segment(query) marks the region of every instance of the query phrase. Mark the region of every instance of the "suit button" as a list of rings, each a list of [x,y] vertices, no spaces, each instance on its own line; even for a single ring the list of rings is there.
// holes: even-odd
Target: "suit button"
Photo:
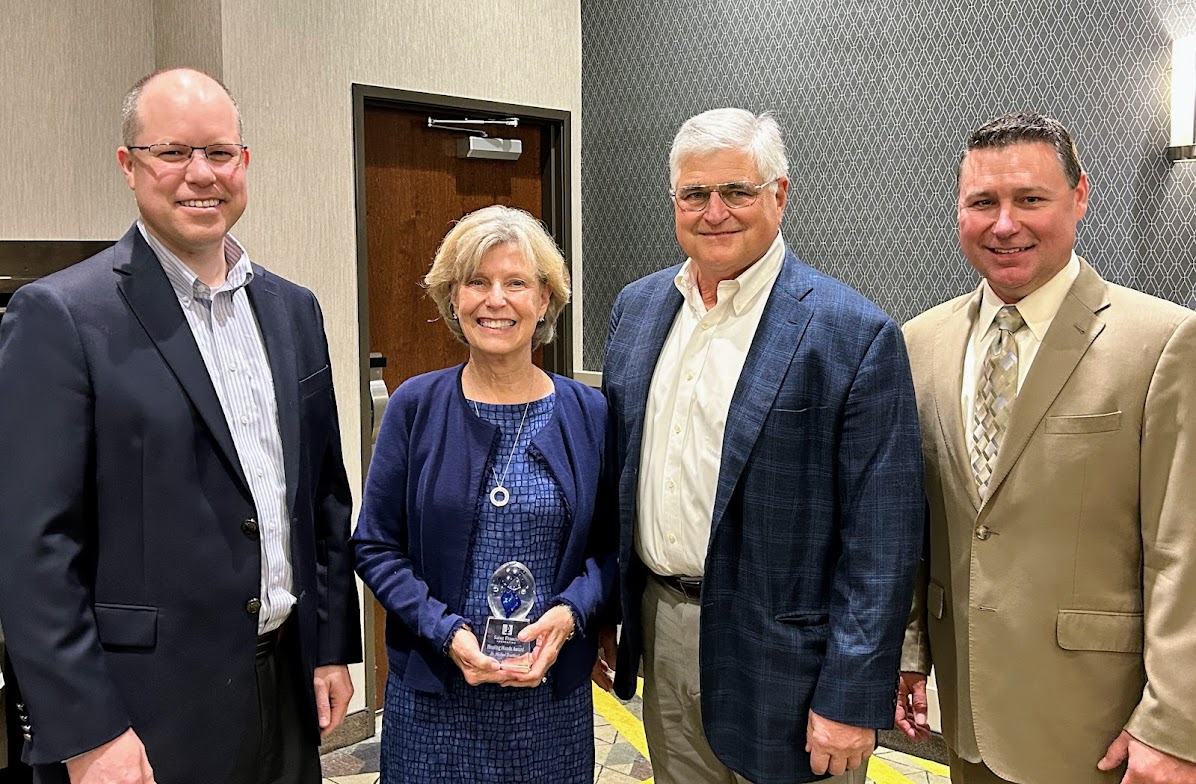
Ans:
[[[252,615],[258,613],[261,607],[261,600],[255,597],[247,601],[245,607],[247,613]]]
[[[241,530],[246,537],[253,540],[257,540],[259,536],[259,524],[255,519],[249,518],[244,521],[241,526]]]
[[[28,732],[24,732],[26,733],[23,733],[23,739],[27,742],[32,742],[32,734]]]
[[[987,540],[990,536],[992,532],[987,526],[981,524],[975,531],[976,538],[982,541]]]

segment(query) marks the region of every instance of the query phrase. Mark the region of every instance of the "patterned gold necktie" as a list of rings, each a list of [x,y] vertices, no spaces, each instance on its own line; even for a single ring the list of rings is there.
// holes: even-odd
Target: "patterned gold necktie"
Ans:
[[[986,497],[1002,439],[1008,426],[1011,409],[1017,394],[1018,368],[1018,350],[1014,334],[1026,324],[1015,306],[1007,304],[998,311],[995,318],[998,330],[987,351],[976,389],[974,408],[973,441],[971,456],[974,475],[982,500]]]

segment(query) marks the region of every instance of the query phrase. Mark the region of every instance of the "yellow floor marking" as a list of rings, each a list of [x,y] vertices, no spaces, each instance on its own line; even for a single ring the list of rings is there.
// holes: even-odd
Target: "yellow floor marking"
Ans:
[[[595,709],[647,760],[649,756],[642,724],[630,711],[611,694],[592,684],[592,690]],[[642,784],[652,784],[654,778],[649,778]],[[642,688],[641,680],[638,691]]]
[[[912,784],[912,780],[900,773],[878,757],[872,756],[869,760],[867,775],[868,781],[877,784]]]

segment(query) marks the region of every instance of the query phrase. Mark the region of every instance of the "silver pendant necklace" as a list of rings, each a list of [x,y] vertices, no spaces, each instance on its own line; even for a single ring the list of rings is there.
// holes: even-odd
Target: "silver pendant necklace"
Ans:
[[[530,406],[530,399],[525,405],[525,409],[519,425],[513,445],[501,478],[492,465],[491,470],[496,484],[489,494],[489,500],[492,505],[497,508],[505,507],[509,503],[510,494],[505,485],[505,480],[509,472],[513,457],[518,447],[520,438]],[[476,401],[472,401],[475,409],[475,414],[481,419],[480,411]]]

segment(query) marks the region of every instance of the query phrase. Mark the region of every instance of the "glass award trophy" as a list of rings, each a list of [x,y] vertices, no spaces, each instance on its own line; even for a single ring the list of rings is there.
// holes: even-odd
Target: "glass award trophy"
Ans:
[[[531,668],[526,659],[533,646],[533,642],[521,642],[516,635],[530,623],[528,618],[535,601],[535,581],[528,567],[517,561],[503,563],[493,574],[488,585],[488,605],[492,614],[487,621],[481,648],[483,653],[510,666],[517,666],[525,671]],[[526,657],[523,663],[511,661],[520,657]]]

